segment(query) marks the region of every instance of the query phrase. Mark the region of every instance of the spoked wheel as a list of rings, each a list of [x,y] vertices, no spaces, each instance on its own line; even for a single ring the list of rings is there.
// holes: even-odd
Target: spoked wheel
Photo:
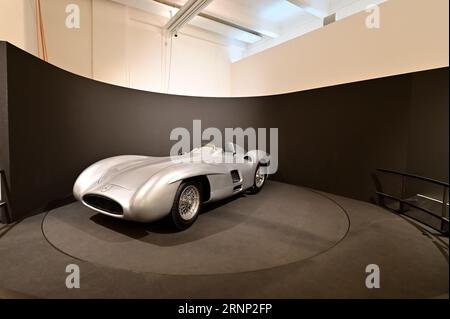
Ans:
[[[267,177],[266,173],[265,175],[264,172],[265,168],[263,166],[259,165],[258,165],[255,172],[254,183],[253,187],[250,190],[251,193],[255,194],[259,192],[263,187],[266,181]]]
[[[174,224],[178,229],[183,230],[188,228],[194,223],[198,216],[201,209],[202,203],[202,187],[201,183],[193,181],[189,182],[183,182],[179,187],[176,194],[171,212],[171,217]]]

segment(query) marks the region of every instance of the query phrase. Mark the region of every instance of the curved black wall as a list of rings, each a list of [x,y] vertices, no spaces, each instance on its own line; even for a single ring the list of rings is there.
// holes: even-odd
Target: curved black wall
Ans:
[[[174,127],[191,128],[193,119],[201,119],[203,128],[212,126],[222,129],[229,127],[279,127],[279,171],[273,179],[315,188],[367,201],[375,194],[370,174],[378,167],[406,170],[408,166],[408,150],[412,148],[410,138],[411,134],[410,115],[424,107],[432,117],[447,119],[445,129],[448,133],[448,68],[276,96],[244,98],[207,98],[178,96],[138,91],[110,85],[80,77],[52,66],[7,43],[0,43],[0,146],[0,165],[7,170],[11,186],[14,217],[18,218],[27,212],[43,207],[47,203],[70,194],[74,180],[83,168],[100,159],[119,154],[167,155],[172,144],[168,136]],[[440,167],[432,177],[448,180],[448,135],[433,136],[432,143],[446,148],[446,158],[436,158],[433,162],[435,167]],[[436,84],[433,96],[439,96],[436,103],[430,100],[420,101],[422,88],[419,80],[425,77]]]

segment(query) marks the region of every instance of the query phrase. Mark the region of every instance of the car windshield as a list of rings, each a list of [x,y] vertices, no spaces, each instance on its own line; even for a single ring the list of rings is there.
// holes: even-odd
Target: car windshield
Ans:
[[[239,154],[243,154],[247,151],[246,150],[238,145],[233,143],[225,143],[225,147],[220,146],[213,142],[204,142],[201,147],[194,148],[191,152],[210,151],[220,151],[226,153]]]
[[[220,150],[223,148],[216,146],[214,143],[208,142],[204,143],[203,143],[201,147],[198,147],[193,149],[192,152],[196,152],[204,150],[209,150],[213,151]]]

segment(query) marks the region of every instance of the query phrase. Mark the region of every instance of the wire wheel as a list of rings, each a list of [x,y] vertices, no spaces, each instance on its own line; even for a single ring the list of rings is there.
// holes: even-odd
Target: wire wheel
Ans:
[[[183,220],[188,221],[195,217],[199,209],[200,205],[200,193],[198,189],[193,185],[188,185],[182,192],[180,196],[179,201],[178,210],[179,214]]]
[[[255,177],[255,185],[257,188],[261,188],[264,184],[266,177],[263,171],[263,167],[261,166],[259,166],[256,172]]]

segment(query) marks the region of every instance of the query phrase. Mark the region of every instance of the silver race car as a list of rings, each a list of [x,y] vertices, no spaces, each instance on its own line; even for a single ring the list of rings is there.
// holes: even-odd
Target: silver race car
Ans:
[[[255,150],[245,153],[242,148],[232,143],[227,143],[224,150],[210,143],[182,155],[170,157],[118,156],[102,160],[85,169],[75,182],[73,191],[75,198],[88,207],[103,214],[118,218],[142,222],[150,222],[169,215],[175,226],[180,229],[185,229],[194,223],[201,211],[202,203],[217,201],[245,191],[257,193],[262,189],[267,178],[266,171],[270,161],[270,156],[263,151]]]

